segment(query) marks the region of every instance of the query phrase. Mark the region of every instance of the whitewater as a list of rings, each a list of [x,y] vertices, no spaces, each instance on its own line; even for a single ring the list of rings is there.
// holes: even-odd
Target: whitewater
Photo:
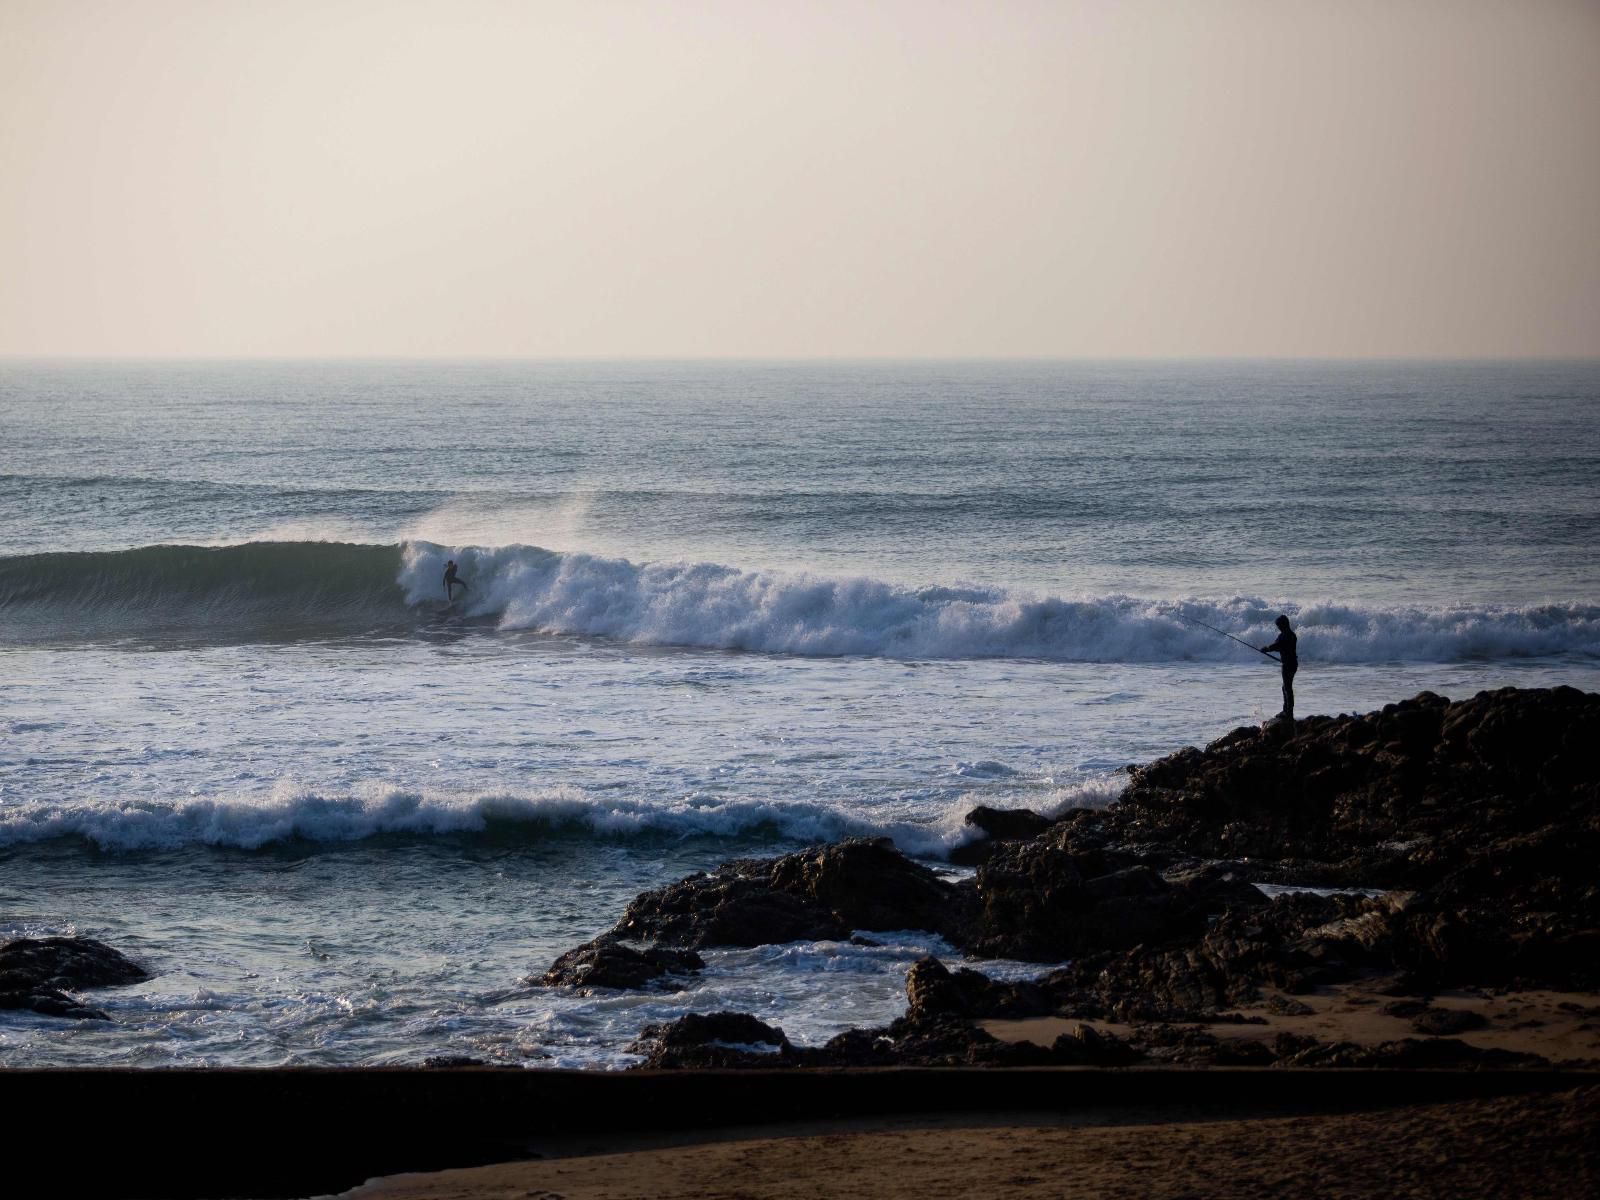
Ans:
[[[79,932],[108,940],[153,970],[150,983],[95,995],[110,1023],[0,1013],[4,1065],[418,1062],[433,1054],[537,1065],[625,1066],[641,1025],[686,1011],[729,1008],[761,1014],[802,1044],[899,1015],[906,965],[939,945],[921,933],[716,953],[685,993],[576,996],[527,985],[555,956],[609,926],[637,891],[737,858],[848,836],[883,836],[944,871],[977,803],[1052,811],[1113,802],[1125,768],[1269,716],[1278,704],[1276,668],[1197,621],[1264,645],[1284,612],[1300,632],[1302,712],[1360,711],[1426,689],[1457,697],[1504,684],[1600,686],[1600,365],[1579,363],[805,364],[564,363],[7,363],[0,374],[0,935]],[[440,578],[450,558],[470,587],[449,605]]]

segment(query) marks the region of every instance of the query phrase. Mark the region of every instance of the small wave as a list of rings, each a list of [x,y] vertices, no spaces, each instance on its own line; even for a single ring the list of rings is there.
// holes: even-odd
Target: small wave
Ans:
[[[457,794],[378,787],[333,797],[286,786],[265,795],[184,799],[168,805],[132,803],[68,806],[49,801],[25,801],[0,808],[0,847],[76,839],[104,850],[129,851],[207,846],[252,850],[293,842],[342,843],[383,836],[473,836],[529,839],[565,837],[602,841],[704,838],[820,843],[853,836],[890,837],[906,853],[938,858],[965,836],[954,810],[938,822],[882,821],[815,804],[693,798],[670,803],[594,798],[568,787],[530,793]]]

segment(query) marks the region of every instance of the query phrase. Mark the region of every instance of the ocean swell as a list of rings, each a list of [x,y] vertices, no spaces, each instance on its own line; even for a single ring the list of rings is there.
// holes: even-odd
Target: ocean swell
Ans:
[[[471,588],[460,601],[463,613],[493,618],[503,628],[602,637],[637,643],[804,655],[857,655],[902,658],[1008,658],[1098,662],[1231,661],[1250,652],[1196,622],[1221,628],[1257,646],[1275,639],[1274,617],[1285,611],[1297,622],[1303,659],[1332,662],[1449,661],[1563,654],[1600,655],[1600,606],[1563,604],[1523,607],[1363,607],[1269,602],[1261,598],[1154,600],[1121,595],[1067,598],[988,587],[939,586],[912,588],[876,579],[746,570],[713,563],[648,563],[516,546],[448,550],[422,541],[406,544],[399,578],[409,604],[422,604],[438,594],[445,559],[454,557]]]
[[[168,635],[201,642],[400,632],[454,623],[655,645],[817,656],[871,656],[910,659],[1000,658],[1072,662],[1245,661],[1251,651],[1203,626],[1210,624],[1256,646],[1275,638],[1272,620],[1281,611],[1294,618],[1304,660],[1343,663],[1476,661],[1556,655],[1600,656],[1600,606],[1578,602],[1523,606],[1350,606],[1330,602],[1288,603],[1257,597],[1154,599],[1124,595],[1072,596],[946,583],[917,588],[869,577],[752,570],[710,562],[644,562],[518,545],[452,548],[421,540],[390,546],[327,542],[257,542],[215,548],[165,545],[114,551],[0,557],[0,641],[135,639]],[[455,558],[469,588],[447,607],[440,578],[448,558]]]

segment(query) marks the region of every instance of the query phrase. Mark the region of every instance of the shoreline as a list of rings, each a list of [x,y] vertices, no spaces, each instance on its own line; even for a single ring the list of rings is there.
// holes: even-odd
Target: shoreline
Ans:
[[[1600,1089],[1589,1087],[1551,1095],[1438,1103],[1367,1112],[1233,1115],[1172,1110],[1101,1110],[1078,1121],[1052,1120],[1047,1113],[998,1125],[983,1115],[957,1114],[947,1121],[909,1126],[889,1120],[789,1127],[710,1142],[651,1144],[624,1139],[580,1153],[480,1168],[378,1179],[344,1194],[342,1200],[637,1200],[799,1200],[803,1197],[850,1196],[874,1200],[919,1200],[931,1196],[1001,1195],[1027,1200],[1252,1200],[1265,1196],[1380,1196],[1387,1200],[1432,1200],[1439,1195],[1486,1200],[1512,1196],[1557,1200],[1587,1193],[1600,1175]]]
[[[79,1188],[99,1195],[288,1197],[349,1191],[376,1177],[617,1151],[620,1191],[596,1176],[587,1194],[642,1195],[673,1153],[683,1179],[748,1143],[753,1195],[828,1194],[829,1190],[911,1199],[924,1188],[981,1185],[984,1152],[1021,1137],[1017,1195],[1054,1176],[1049,1161],[1079,1152],[1041,1127],[1105,1125],[1133,1112],[1197,1148],[1197,1164],[1265,1153],[1328,1170],[1283,1122],[1327,1118],[1333,1141],[1357,1158],[1392,1126],[1415,1125],[1445,1161],[1471,1156],[1477,1144],[1536,1145],[1549,1129],[1583,1132],[1540,1151],[1589,1168],[1600,1086],[1600,930],[1590,878],[1600,832],[1591,748],[1600,738],[1600,695],[1561,689],[1488,691],[1458,703],[1426,692],[1369,714],[1246,727],[1131,770],[1129,787],[1113,806],[1053,814],[977,808],[973,877],[953,881],[900,854],[887,839],[849,839],[766,860],[741,859],[637,895],[610,930],[567,952],[523,986],[609,992],[683,988],[705,966],[696,949],[862,939],[874,931],[930,930],[964,956],[1063,964],[1012,982],[925,956],[906,972],[906,1015],[881,1028],[854,1028],[819,1046],[800,1046],[750,1012],[692,1011],[639,1034],[648,1069],[616,1071],[498,1068],[461,1059],[383,1068],[17,1069],[0,1071],[0,1092],[20,1144],[71,1165]],[[72,993],[144,979],[144,970],[92,938],[8,942],[13,998],[41,1012],[77,1003]],[[931,1157],[910,1124],[958,1116],[979,1132],[950,1136],[967,1174],[942,1179],[867,1168],[871,1189],[805,1144],[817,1137],[850,1159],[863,1144],[916,1163]],[[411,1181],[376,1196],[568,1195],[525,1162],[496,1183]],[[1266,894],[1254,885],[1311,867],[1362,892]],[[1192,1114],[1234,1118],[1232,1133],[1200,1129]],[[1406,1173],[1406,1139],[1389,1148]],[[86,1132],[82,1114],[114,1114]]]
[[[291,1197],[346,1192],[378,1177],[508,1163],[583,1143],[605,1145],[621,1137],[676,1135],[698,1143],[750,1128],[753,1113],[769,1131],[806,1122],[849,1120],[870,1124],[976,1111],[1003,1129],[1039,1119],[1022,1114],[1090,1114],[1135,1110],[1164,1121],[1184,1112],[1232,1112],[1242,1119],[1271,1114],[1346,1112],[1554,1093],[1600,1086],[1600,1073],[1583,1071],[1459,1071],[1139,1067],[1122,1069],[1047,1067],[1043,1068],[883,1068],[602,1072],[475,1068],[100,1070],[23,1069],[0,1071],[0,1101],[12,1115],[13,1138],[42,1161],[70,1163],[74,1185],[90,1194],[135,1197]],[[82,1114],[116,1114],[86,1130]]]

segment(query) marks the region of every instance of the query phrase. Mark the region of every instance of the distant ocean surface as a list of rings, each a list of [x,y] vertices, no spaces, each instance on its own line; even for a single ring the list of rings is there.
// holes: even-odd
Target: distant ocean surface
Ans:
[[[545,1066],[626,1066],[640,1026],[688,1011],[751,1011],[804,1044],[900,1015],[908,963],[948,948],[920,932],[709,953],[706,974],[682,993],[571,995],[521,982],[612,923],[634,893],[738,856],[771,855],[845,835],[882,835],[933,863],[969,835],[961,816],[977,803],[1053,810],[1115,798],[1119,770],[1276,712],[1277,668],[1196,621],[1263,644],[1283,611],[1300,633],[1299,713],[1360,711],[1428,688],[1456,698],[1503,685],[1600,687],[1600,363],[64,363],[0,361],[0,936],[76,932],[105,939],[156,973],[146,985],[93,993],[109,1024],[0,1012],[0,1065],[408,1064],[436,1054]],[[451,557],[469,589],[447,606],[440,575]],[[1015,978],[1039,967],[1000,963],[982,967]]]

